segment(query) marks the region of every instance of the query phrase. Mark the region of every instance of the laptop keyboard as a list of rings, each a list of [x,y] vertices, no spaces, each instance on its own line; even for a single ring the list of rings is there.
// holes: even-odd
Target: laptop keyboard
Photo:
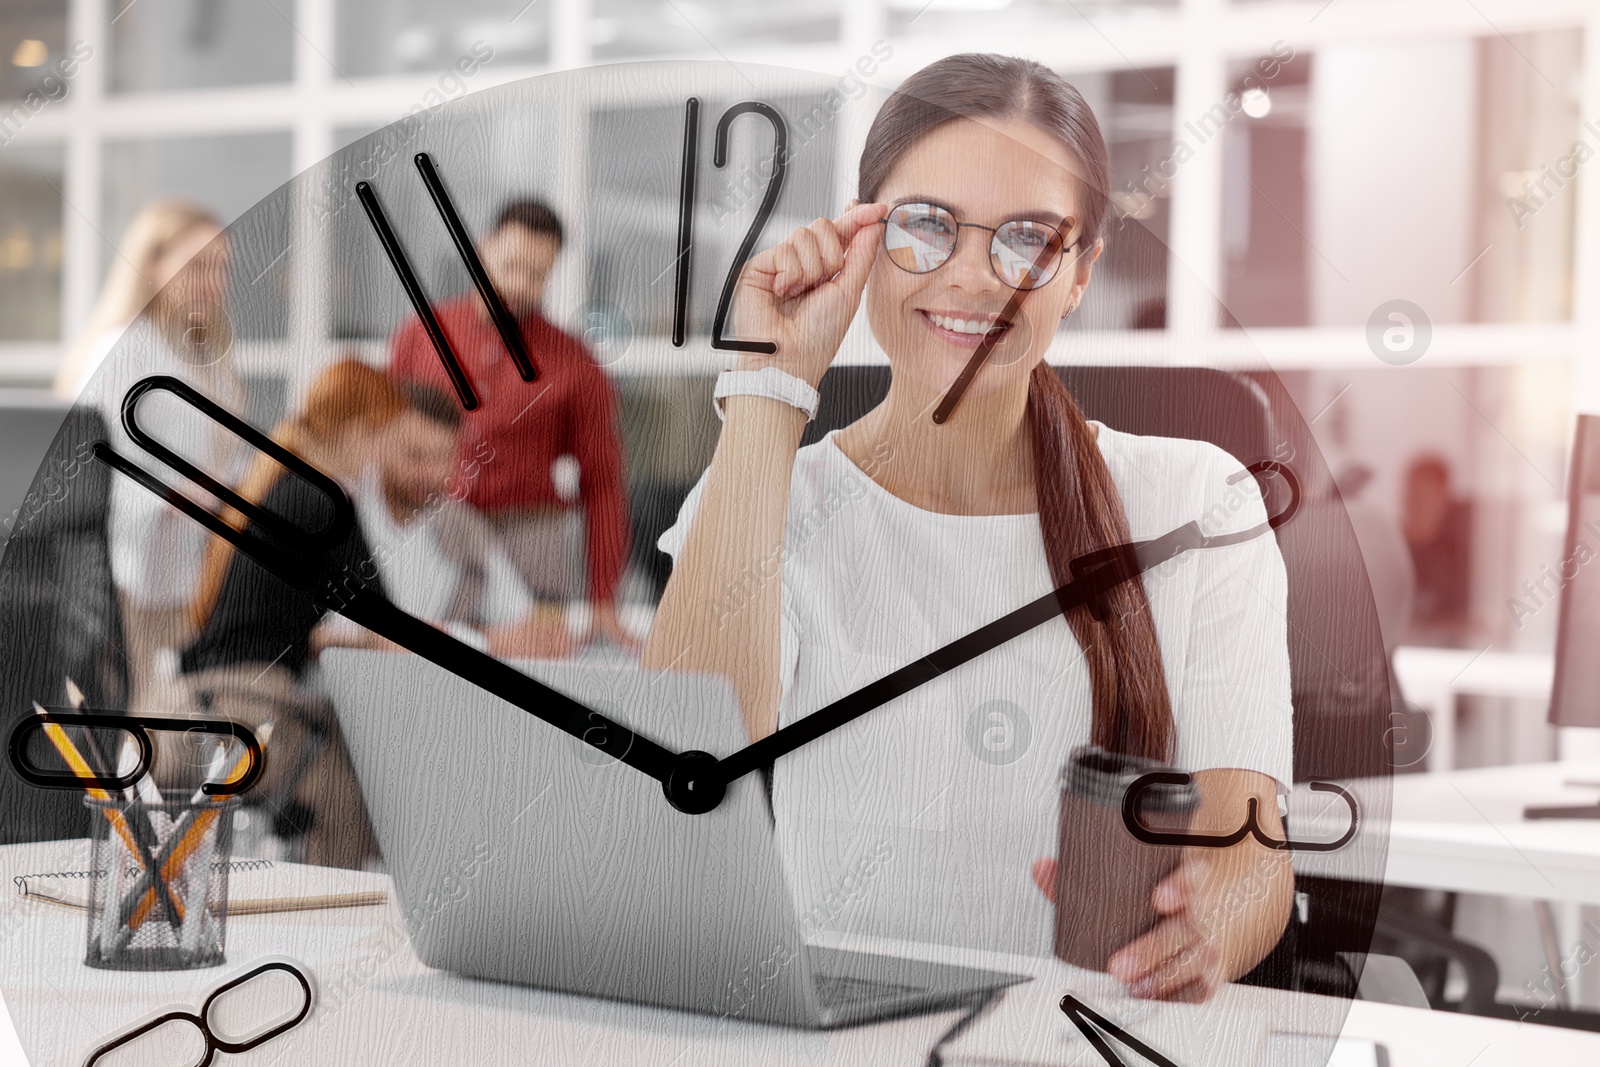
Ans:
[[[813,979],[822,1007],[833,1008],[905,994],[923,992],[920,987],[868,980],[849,976],[818,974]]]

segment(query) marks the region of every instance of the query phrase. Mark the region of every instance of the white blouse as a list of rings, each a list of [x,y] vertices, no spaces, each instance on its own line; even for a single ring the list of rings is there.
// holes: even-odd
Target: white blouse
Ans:
[[[1032,860],[1057,853],[1058,771],[1073,748],[1089,742],[1091,702],[1087,663],[1065,619],[1038,627],[776,761],[773,793],[778,836],[804,926],[1047,955],[1054,914],[1030,878]],[[1036,513],[968,517],[925,511],[887,492],[842,452],[831,434],[796,455],[784,549],[728,591],[718,611],[735,626],[749,587],[781,572],[781,726],[802,717],[1049,591],[1053,587]],[[1292,778],[1292,730],[1284,564],[1269,533],[1236,545],[1187,552],[1144,573],[1176,727],[1176,762],[1185,769],[1244,768],[1264,772],[1286,789]],[[1093,423],[1135,541],[1156,537],[1194,520],[1206,536],[1247,530],[1267,520],[1259,488],[1234,457],[1207,442],[1127,434]],[[706,482],[704,474],[657,546],[677,557]]]

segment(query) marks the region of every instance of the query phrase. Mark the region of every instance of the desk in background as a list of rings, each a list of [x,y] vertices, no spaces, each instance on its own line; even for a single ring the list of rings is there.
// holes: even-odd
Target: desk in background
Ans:
[[[1456,698],[1463,694],[1504,697],[1541,701],[1540,716],[1546,714],[1554,676],[1553,658],[1550,654],[1403,646],[1394,651],[1394,670],[1404,697],[1426,711],[1432,726],[1432,741],[1425,764],[1430,771],[1452,771],[1456,765]]]
[[[1600,801],[1600,760],[1582,760],[1394,776],[1385,884],[1531,899],[1551,934],[1544,947],[1546,965],[1559,972],[1562,955],[1578,944],[1582,905],[1600,906],[1600,820],[1526,820],[1522,812],[1527,805],[1580,805]],[[1293,864],[1300,873],[1339,877],[1338,862],[1325,854],[1296,853]],[[1575,979],[1568,989],[1580,1004],[1590,999]]]

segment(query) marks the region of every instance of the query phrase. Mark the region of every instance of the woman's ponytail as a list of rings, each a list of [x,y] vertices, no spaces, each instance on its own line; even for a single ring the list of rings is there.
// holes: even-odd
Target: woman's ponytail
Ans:
[[[1040,525],[1052,579],[1058,587],[1072,580],[1072,559],[1132,540],[1118,492],[1089,426],[1068,389],[1050,366],[1041,361],[1033,370],[1027,397]],[[1092,696],[1091,742],[1113,751],[1165,760],[1174,758],[1175,730],[1153,619],[1142,583],[1137,578],[1119,583],[1101,595],[1105,619],[1097,621],[1087,604],[1071,608],[1065,616],[1087,660]]]

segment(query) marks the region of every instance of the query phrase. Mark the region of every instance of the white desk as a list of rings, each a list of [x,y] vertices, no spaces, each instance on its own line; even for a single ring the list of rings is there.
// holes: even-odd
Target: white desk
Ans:
[[[394,905],[284,916],[237,917],[229,923],[228,954],[233,967],[204,972],[114,973],[91,971],[81,965],[84,924],[82,913],[11,899],[0,910],[0,917],[22,916],[0,927],[0,970],[12,1018],[35,1058],[33,1067],[78,1067],[89,1049],[156,1008],[187,1002],[197,1008],[200,993],[226,974],[266,953],[287,953],[309,966],[319,983],[320,1002],[306,1023],[249,1054],[219,1058],[220,1064],[427,1065],[468,1063],[649,1065],[691,1067],[712,1064],[818,1064],[923,1065],[934,1042],[960,1017],[951,1012],[831,1032],[789,1030],[467,979],[426,969],[409,952]],[[1600,1035],[1272,991],[1229,987],[1201,1011],[1267,1013],[1277,1027],[1369,1037],[1389,1045],[1395,1067],[1526,1067],[1526,1063],[1600,1063]],[[1022,970],[1073,991],[1114,1019],[1121,1005],[1108,978],[1046,960],[957,952],[963,961]],[[0,883],[10,896],[10,876],[61,862],[61,845],[0,847]],[[929,946],[898,946],[905,954],[950,959],[952,951]]]
[[[1432,725],[1432,741],[1425,764],[1430,771],[1447,771],[1455,768],[1456,696],[1463,694],[1510,697],[1549,701],[1554,675],[1553,657],[1548,654],[1466,650],[1402,645],[1394,651],[1394,669],[1404,696],[1426,712]]]
[[[1600,761],[1573,761],[1394,776],[1385,880],[1388,884],[1594,905],[1600,905],[1600,820],[1527,820],[1522,817],[1525,805],[1582,804],[1600,802],[1600,787],[1565,786],[1568,781],[1600,782]],[[1339,875],[1334,856],[1305,853],[1295,855],[1295,868],[1302,873]]]

